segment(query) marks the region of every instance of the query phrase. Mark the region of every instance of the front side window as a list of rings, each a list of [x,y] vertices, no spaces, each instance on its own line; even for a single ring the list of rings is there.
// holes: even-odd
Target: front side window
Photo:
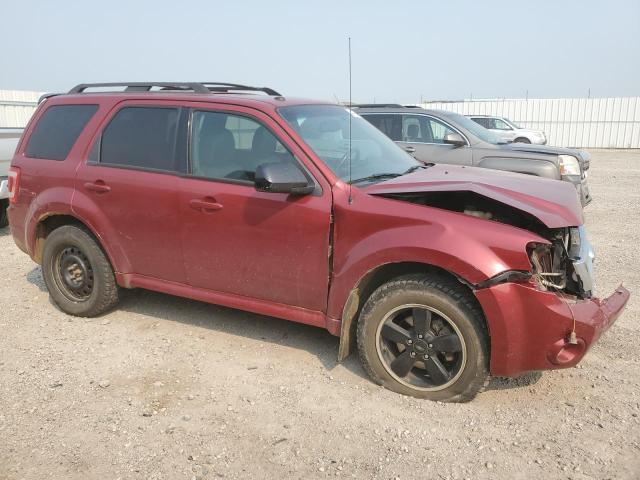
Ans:
[[[278,108],[278,112],[310,148],[337,176],[346,181],[351,178],[352,183],[381,181],[380,178],[401,175],[422,165],[397,146],[393,141],[361,116],[344,107],[336,105],[299,105]]]
[[[421,143],[444,144],[444,138],[447,133],[455,133],[455,131],[442,122],[433,118],[422,115],[405,115],[403,118],[403,135],[404,141],[409,142]]]
[[[98,109],[98,105],[75,105],[55,105],[48,108],[39,120],[29,139],[25,153],[27,157],[56,160],[65,160],[83,129]]]
[[[257,166],[268,163],[296,163],[294,157],[277,139],[272,132],[258,122],[248,117],[221,112],[195,111],[192,118],[191,153],[191,173],[195,176],[214,179],[223,179],[253,182]]]
[[[153,107],[124,107],[113,118],[103,132],[100,143],[100,163],[155,170],[170,171],[178,170],[176,163],[176,148],[179,114],[179,109],[175,108]]]
[[[495,124],[494,129],[499,130],[512,130],[512,129],[507,123],[500,119],[494,119]]]

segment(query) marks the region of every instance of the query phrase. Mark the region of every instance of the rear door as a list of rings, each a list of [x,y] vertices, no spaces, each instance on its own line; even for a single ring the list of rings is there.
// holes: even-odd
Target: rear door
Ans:
[[[81,163],[77,171],[76,188],[73,205],[77,209],[82,209],[114,251],[127,259],[124,273],[134,273],[150,277],[184,283],[185,277],[180,238],[181,234],[178,207],[178,175],[186,170],[186,118],[181,107],[170,104],[151,104],[147,102],[123,102],[111,115],[94,141],[87,161]]]
[[[182,220],[182,240],[188,284],[196,287],[319,311],[326,310],[329,270],[329,242],[331,202],[331,190],[315,179],[312,165],[301,162],[304,153],[269,116],[251,109],[228,105],[217,109],[206,103],[202,108],[193,108],[190,123],[190,175],[180,179],[179,209]],[[303,196],[255,191],[254,174],[258,164],[293,161],[317,185],[315,193]]]
[[[425,162],[467,165],[472,165],[472,149],[467,145],[459,147],[444,143],[444,136],[448,133],[461,133],[446,123],[429,115],[417,114],[402,114],[402,139],[398,144],[420,161]]]

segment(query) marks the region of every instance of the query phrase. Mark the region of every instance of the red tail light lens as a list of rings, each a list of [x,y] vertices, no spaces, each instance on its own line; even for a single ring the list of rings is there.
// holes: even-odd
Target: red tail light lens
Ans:
[[[20,169],[16,167],[11,167],[8,173],[8,182],[9,198],[9,202],[13,204],[17,202],[18,194],[20,183]]]

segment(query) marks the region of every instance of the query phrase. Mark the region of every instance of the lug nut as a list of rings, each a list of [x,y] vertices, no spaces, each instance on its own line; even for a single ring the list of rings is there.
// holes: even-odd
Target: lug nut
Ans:
[[[406,343],[409,345],[411,345],[413,343],[412,339],[408,339]]]
[[[417,356],[416,355],[415,352],[410,352],[410,356],[413,357]]]
[[[429,348],[433,348],[433,344],[428,344],[428,346]]]
[[[424,355],[424,359],[427,360],[429,359],[429,355]]]
[[[419,339],[422,339],[423,337],[422,333],[421,335],[420,333],[418,336]]]

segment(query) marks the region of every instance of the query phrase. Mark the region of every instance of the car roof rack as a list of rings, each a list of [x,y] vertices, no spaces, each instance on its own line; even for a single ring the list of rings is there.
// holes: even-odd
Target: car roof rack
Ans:
[[[212,92],[227,93],[231,91],[260,91],[265,93],[270,96],[281,96],[281,94],[273,89],[266,87],[256,87],[244,85],[230,83],[212,82],[201,82],[201,84],[207,88]]]
[[[368,104],[354,104],[350,106],[353,108],[404,108],[404,106],[400,104],[388,103],[372,103]]]
[[[124,87],[123,92],[150,92],[153,88],[157,88],[161,91],[189,91],[206,94],[211,93],[226,93],[240,91],[260,91],[272,96],[282,96],[276,91],[267,87],[253,87],[239,84],[216,82],[109,82],[107,83],[86,83],[77,85],[70,90],[67,94],[73,94],[84,93],[87,89],[94,88],[103,88]]]

